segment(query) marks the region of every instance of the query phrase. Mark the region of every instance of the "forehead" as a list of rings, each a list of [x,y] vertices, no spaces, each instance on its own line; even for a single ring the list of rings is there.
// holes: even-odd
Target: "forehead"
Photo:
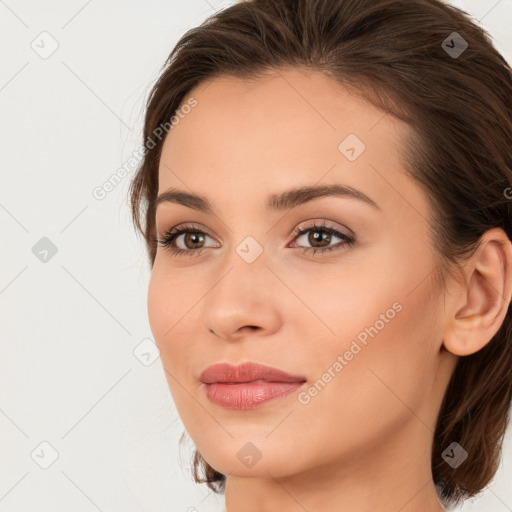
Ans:
[[[222,202],[243,202],[265,190],[266,194],[302,185],[341,183],[361,189],[371,197],[379,197],[380,202],[397,201],[401,195],[412,196],[427,209],[423,193],[404,173],[401,162],[401,144],[410,127],[401,121],[383,112],[319,72],[290,69],[272,73],[254,80],[245,80],[224,76],[200,84],[184,99],[193,98],[198,102],[169,133],[164,142],[159,169],[159,193],[171,186],[190,188],[195,192],[216,197]]]
[[[203,151],[235,144],[233,156],[243,151],[244,155],[260,151],[266,143],[266,152],[272,151],[272,157],[289,150],[281,143],[307,142],[306,146],[294,147],[295,152],[312,152],[315,148],[328,147],[338,152],[338,144],[350,133],[356,134],[361,140],[374,146],[379,141],[388,145],[393,144],[399,150],[400,132],[407,129],[405,125],[391,116],[386,116],[379,110],[362,98],[358,97],[322,73],[296,69],[276,71],[255,79],[245,80],[227,76],[218,77],[201,84],[187,95],[194,98],[198,104],[171,130],[163,149],[180,151],[200,147]],[[199,141],[199,135],[206,138]]]

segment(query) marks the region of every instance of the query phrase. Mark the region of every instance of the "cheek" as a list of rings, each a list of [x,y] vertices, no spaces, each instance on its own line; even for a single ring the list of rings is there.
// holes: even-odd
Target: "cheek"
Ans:
[[[176,290],[176,282],[172,286],[170,281],[160,269],[155,265],[152,271],[148,287],[147,303],[148,319],[153,337],[160,352],[160,359],[172,393],[174,386],[174,380],[171,375],[181,380],[181,376],[175,375],[178,370],[186,366],[181,363],[181,359],[184,355],[179,346],[180,340],[185,345],[186,334],[179,331],[187,321],[186,310],[183,310],[183,294],[177,294],[172,290]]]
[[[160,351],[160,357],[173,397],[177,400],[176,393],[183,389],[180,384],[188,388],[193,377],[191,372],[190,361],[197,359],[198,347],[194,345],[198,340],[197,332],[201,319],[199,318],[200,308],[199,298],[205,293],[197,282],[184,272],[170,272],[155,260],[148,287],[147,301],[148,319],[155,342]]]
[[[170,271],[165,268],[165,255],[160,261],[157,255],[151,274],[148,287],[147,302],[148,318],[155,341],[159,347],[167,344],[173,339],[185,337],[184,331],[191,322],[191,317],[198,312],[194,307],[201,295],[201,291],[196,281],[188,276],[183,272]]]
[[[343,432],[344,436],[338,437],[340,444],[351,438],[353,444],[388,434],[415,416],[426,418],[430,391],[434,386],[436,363],[439,342],[435,314],[427,313],[432,300],[429,294],[428,281],[411,293],[413,278],[407,283],[404,277],[402,283],[395,279],[393,288],[383,287],[359,288],[365,292],[353,297],[350,303],[345,299],[338,300],[336,308],[343,304],[345,309],[339,310],[332,309],[326,319],[338,334],[334,339],[330,338],[322,344],[322,350],[316,349],[314,380],[315,386],[309,389],[311,396],[304,396],[304,403],[309,399],[310,414],[324,418],[326,435],[330,432]]]

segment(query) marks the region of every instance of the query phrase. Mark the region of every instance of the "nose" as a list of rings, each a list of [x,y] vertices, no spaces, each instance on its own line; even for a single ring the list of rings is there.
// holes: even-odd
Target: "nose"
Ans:
[[[225,340],[237,340],[248,335],[259,333],[258,336],[265,336],[279,329],[281,322],[279,299],[279,281],[269,269],[263,259],[249,263],[239,258],[230,260],[231,266],[214,285],[206,295],[202,303],[201,317],[204,327],[211,333]]]

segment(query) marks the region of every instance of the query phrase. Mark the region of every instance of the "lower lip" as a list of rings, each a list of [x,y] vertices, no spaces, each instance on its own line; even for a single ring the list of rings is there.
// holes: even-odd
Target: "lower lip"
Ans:
[[[305,382],[291,382],[293,383],[277,382],[254,381],[243,383],[219,383],[203,384],[207,396],[211,402],[222,407],[230,409],[252,409],[262,404],[278,398],[282,398],[292,393],[305,384]]]

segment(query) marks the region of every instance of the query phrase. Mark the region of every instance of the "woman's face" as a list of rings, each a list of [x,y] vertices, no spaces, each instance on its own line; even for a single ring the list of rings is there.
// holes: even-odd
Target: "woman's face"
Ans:
[[[200,85],[190,94],[197,102],[170,132],[164,143],[159,169],[159,195],[171,189],[206,198],[213,211],[199,210],[197,201],[181,204],[184,194],[159,203],[156,214],[157,235],[162,240],[170,229],[191,226],[195,233],[179,235],[169,247],[159,246],[149,284],[148,305],[149,321],[178,413],[200,453],[218,472],[242,476],[286,476],[322,466],[353,467],[390,463],[390,454],[430,461],[429,447],[439,406],[453,366],[451,355],[442,349],[442,290],[435,286],[433,253],[428,236],[429,203],[423,191],[406,175],[400,160],[401,142],[408,128],[401,122],[350,94],[320,73],[289,70],[251,82],[224,77]],[[246,408],[226,407],[210,400],[200,379],[201,372],[215,363],[240,364],[251,361],[304,377],[306,382],[289,394]],[[300,187],[349,187],[369,200],[346,195],[292,194]],[[270,198],[291,193],[290,200],[273,200],[267,208]],[[346,243],[343,234],[353,238],[354,243]],[[183,250],[173,255],[171,248]]]

